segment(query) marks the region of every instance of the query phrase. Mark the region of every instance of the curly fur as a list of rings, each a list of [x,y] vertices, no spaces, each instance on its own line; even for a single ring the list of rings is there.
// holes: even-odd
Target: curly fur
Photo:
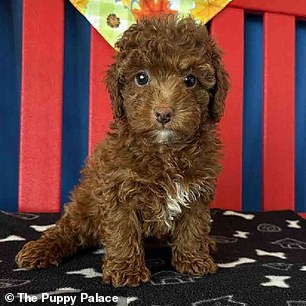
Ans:
[[[106,250],[103,266],[103,280],[116,286],[136,286],[150,279],[150,272],[145,265],[143,241],[148,237],[168,237],[172,250],[172,263],[178,272],[200,275],[216,272],[217,267],[209,253],[216,247],[208,236],[210,229],[209,203],[213,200],[217,176],[220,170],[218,162],[221,147],[216,130],[216,123],[222,118],[228,85],[227,75],[221,61],[221,52],[207,32],[205,26],[197,24],[192,18],[179,19],[173,16],[141,20],[130,27],[116,45],[118,51],[107,75],[106,82],[111,99],[114,120],[104,141],[97,145],[82,171],[81,181],[71,194],[71,202],[66,205],[64,214],[54,227],[44,232],[40,239],[27,243],[16,257],[17,266],[27,268],[46,268],[60,263],[64,257],[71,256],[82,248],[103,245]],[[154,118],[155,107],[170,107],[174,111],[173,119],[164,127]],[[141,70],[147,71],[151,77],[149,83],[143,87],[135,84],[135,74]],[[189,73],[194,74],[198,81],[194,88],[187,88],[182,78]]]

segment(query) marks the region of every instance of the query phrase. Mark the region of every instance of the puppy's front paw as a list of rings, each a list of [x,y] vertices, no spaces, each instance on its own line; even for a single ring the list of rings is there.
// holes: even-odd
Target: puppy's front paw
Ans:
[[[61,260],[61,257],[59,253],[59,250],[56,245],[46,241],[39,239],[40,240],[32,241],[26,243],[16,256],[15,260],[19,268],[33,269],[42,268],[47,268],[53,266],[58,266]]]
[[[181,273],[193,275],[198,276],[203,276],[203,275],[215,273],[217,270],[217,264],[213,261],[212,257],[208,255],[200,256],[188,256],[180,255],[172,259],[172,264],[177,271]]]
[[[117,270],[113,268],[109,267],[107,267],[104,263],[103,276],[103,281],[106,283],[112,284],[116,287],[128,286],[133,287],[139,286],[141,283],[145,283],[149,281],[151,276],[151,274],[149,270],[146,266],[141,266],[136,269],[126,269]]]

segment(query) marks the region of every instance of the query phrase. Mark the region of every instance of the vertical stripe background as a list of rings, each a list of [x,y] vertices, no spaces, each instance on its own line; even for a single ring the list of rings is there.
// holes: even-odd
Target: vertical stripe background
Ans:
[[[270,13],[265,13],[263,26],[264,34],[264,84],[263,107],[263,175],[263,210],[282,209],[294,209],[294,120],[295,98],[294,87],[295,47],[295,17],[286,15]]]
[[[103,80],[107,67],[111,62],[114,51],[73,7],[68,1],[54,0],[44,12],[50,21],[56,23],[56,30],[36,33],[37,44],[40,40],[50,39],[44,46],[46,54],[36,54],[25,42],[22,48],[22,31],[27,38],[22,23],[28,26],[35,23],[21,17],[30,18],[31,11],[25,11],[25,6],[32,4],[33,0],[2,0],[0,4],[0,70],[2,74],[0,81],[0,209],[12,211],[55,211],[68,200],[69,192],[78,181],[80,168],[96,142],[102,139],[111,117],[110,104]],[[211,22],[211,31],[223,49],[226,66],[231,74],[232,86],[227,103],[226,114],[221,125],[221,132],[225,147],[224,172],[219,180],[216,205],[222,208],[253,210],[291,208],[301,212],[306,212],[306,106],[305,100],[306,76],[305,72],[306,50],[306,21],[296,21],[295,39],[296,43],[294,53],[294,17],[287,18],[290,30],[286,32],[287,46],[284,50],[290,64],[290,75],[285,78],[290,87],[285,88],[279,79],[283,77],[282,72],[276,71],[273,79],[264,80],[264,76],[271,77],[265,56],[276,54],[275,49],[267,50],[264,43],[273,38],[273,25],[270,35],[264,27],[262,16],[245,14],[242,9],[227,8]],[[276,100],[267,97],[265,82],[275,83],[274,88],[290,98],[286,101],[280,94]],[[283,188],[281,177],[286,176],[287,191],[277,189]],[[276,158],[274,146],[285,146]],[[41,143],[46,145],[43,157],[38,149]],[[278,172],[277,179],[273,180],[274,171],[279,171],[279,165],[286,165]],[[278,43],[272,41],[268,48],[279,48]],[[39,103],[36,98],[47,97],[45,102]],[[266,129],[272,130],[267,135],[273,139],[264,138]],[[19,161],[19,147],[25,154]],[[269,118],[264,111],[266,106],[273,107],[268,110]],[[33,58],[41,63],[32,65]],[[31,31],[29,40],[36,37]],[[25,70],[21,73],[21,65],[26,65]],[[280,135],[285,135],[283,141],[278,139]],[[295,75],[295,102],[294,93],[294,71]],[[28,87],[21,89],[21,82]],[[275,113],[279,112],[279,117],[274,119]],[[60,43],[54,46],[52,40]],[[18,179],[21,185],[18,189]]]
[[[62,151],[61,186],[61,205],[68,201],[69,194],[75,184],[77,184],[80,176],[80,169],[83,165],[88,152],[88,114],[89,86],[89,72],[90,50],[90,25],[86,20],[73,6],[69,1],[65,1],[65,30],[64,50],[63,107]]]
[[[243,209],[247,211],[261,211],[262,191],[262,114],[263,92],[262,88],[263,80],[263,39],[262,16],[256,15],[245,15],[244,48],[244,87],[243,110],[243,169],[242,192]]]
[[[90,66],[90,90],[89,123],[89,153],[92,151],[96,143],[102,139],[104,134],[108,131],[109,123],[111,121],[112,115],[111,106],[109,97],[104,80],[106,76],[106,72],[109,66],[113,61],[113,57],[115,53],[114,49],[104,40],[96,30],[92,28],[91,33],[91,43]]]
[[[241,166],[242,162],[242,117],[243,83],[243,57],[244,47],[243,43],[244,31],[244,10],[233,8],[227,8],[214,18],[211,25],[211,33],[215,38],[223,52],[223,57],[224,65],[230,76],[231,87],[226,100],[226,111],[220,125],[220,132],[222,141],[225,148],[224,153],[224,157],[222,162],[223,170],[218,179],[218,188],[215,201],[214,206],[230,209],[242,210],[241,196],[242,189],[242,170]]]
[[[295,124],[295,162],[295,186],[296,208],[298,212],[306,212],[306,68],[305,70],[306,62],[306,21],[298,21],[296,24],[296,66],[295,91],[296,95]]]
[[[45,1],[23,0],[22,45],[22,63],[20,141],[19,174],[19,210],[37,212],[42,211],[51,212],[58,211],[60,207],[60,180],[62,115],[63,82],[64,8],[64,2],[60,0]]]
[[[18,184],[18,170],[19,148],[20,104],[21,68],[21,47],[22,15],[22,5],[20,0],[13,0],[11,1],[0,1],[0,96],[0,209],[15,211],[17,210]]]

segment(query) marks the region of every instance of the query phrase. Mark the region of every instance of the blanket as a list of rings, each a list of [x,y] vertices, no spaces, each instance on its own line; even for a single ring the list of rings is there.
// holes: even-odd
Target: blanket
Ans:
[[[39,237],[43,231],[52,226],[59,218],[60,214],[29,214],[0,212],[0,305],[103,305],[186,306],[190,305],[197,306],[249,305],[260,306],[301,306],[306,305],[306,221],[291,211],[245,213],[215,209],[212,213],[213,224],[211,236],[217,243],[218,251],[214,257],[219,266],[218,272],[213,275],[198,277],[180,274],[171,267],[171,250],[167,247],[146,249],[146,263],[152,274],[151,282],[135,288],[115,288],[102,282],[101,258],[105,252],[103,248],[85,250],[66,260],[58,267],[41,270],[28,271],[17,268],[14,258],[25,242]]]

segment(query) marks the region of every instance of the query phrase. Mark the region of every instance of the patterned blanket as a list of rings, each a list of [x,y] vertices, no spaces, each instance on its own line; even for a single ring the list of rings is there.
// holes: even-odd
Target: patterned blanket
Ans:
[[[306,305],[306,221],[291,211],[255,213],[241,213],[230,211],[212,210],[213,226],[211,235],[217,242],[219,250],[215,258],[220,267],[218,272],[214,275],[202,277],[194,277],[177,273],[170,266],[170,250],[166,248],[151,248],[146,250],[146,262],[152,273],[152,279],[149,283],[136,288],[114,288],[101,282],[101,257],[105,250],[101,249],[84,251],[73,257],[66,260],[58,267],[45,270],[27,271],[17,268],[13,259],[17,252],[27,240],[38,238],[42,231],[53,225],[60,214],[17,214],[0,212],[0,305],[85,305],[128,305],[183,306],[187,305],[220,306],[224,305],[301,306]]]

